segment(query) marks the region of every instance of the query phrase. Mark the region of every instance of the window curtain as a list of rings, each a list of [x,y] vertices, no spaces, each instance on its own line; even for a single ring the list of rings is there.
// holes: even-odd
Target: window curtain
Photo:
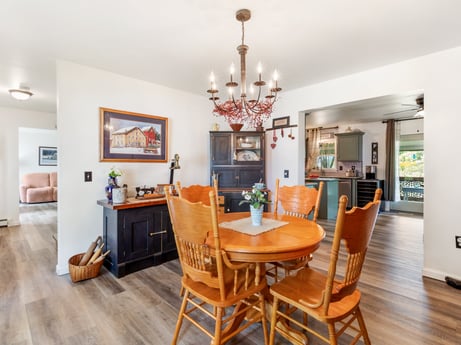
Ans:
[[[316,168],[317,162],[317,158],[319,155],[320,129],[310,129],[308,130],[307,141],[307,155],[306,170],[309,171],[315,168]]]
[[[392,120],[387,120],[386,137],[386,153],[385,176],[385,185],[384,196],[385,200],[394,201],[400,200],[400,196],[399,189],[400,191],[399,170],[399,146],[400,130],[400,126],[399,122]]]

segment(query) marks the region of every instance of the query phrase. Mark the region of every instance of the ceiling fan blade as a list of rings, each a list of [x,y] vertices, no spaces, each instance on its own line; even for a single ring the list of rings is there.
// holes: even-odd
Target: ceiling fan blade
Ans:
[[[416,108],[408,109],[392,112],[386,113],[382,115],[384,116],[388,116],[392,115],[397,114],[408,112],[416,111],[420,109],[419,107]]]

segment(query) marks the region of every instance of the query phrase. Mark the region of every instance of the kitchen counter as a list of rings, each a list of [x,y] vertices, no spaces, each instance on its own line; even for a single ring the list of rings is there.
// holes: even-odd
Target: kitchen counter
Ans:
[[[305,178],[305,186],[312,187],[318,189],[318,185],[320,182],[324,182],[319,211],[318,218],[325,219],[336,219],[338,207],[338,190],[339,178],[320,177],[318,178]]]
[[[329,181],[338,181],[338,192],[337,192],[338,197],[345,194],[348,198],[348,202],[347,207],[349,209],[357,205],[357,181],[363,180],[365,178],[362,176],[348,176],[343,175],[339,176],[321,176],[313,178],[305,178],[306,185],[322,181],[328,182]],[[336,212],[332,208],[327,214],[326,218],[332,219],[331,212]],[[336,194],[337,193],[331,193],[329,199],[335,198]],[[334,201],[328,200],[328,204],[332,203]],[[328,188],[334,188],[332,185]],[[336,199],[336,204],[338,201]]]

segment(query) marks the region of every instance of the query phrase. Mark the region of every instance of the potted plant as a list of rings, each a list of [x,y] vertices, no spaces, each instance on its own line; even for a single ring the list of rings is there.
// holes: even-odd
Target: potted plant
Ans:
[[[256,187],[261,187],[261,183],[257,186],[253,186],[251,190],[246,190],[242,191],[242,195],[244,199],[239,202],[239,205],[246,203],[250,204],[250,212],[252,220],[252,224],[255,226],[258,226],[262,224],[262,217],[263,213],[264,205],[270,202],[267,198],[267,192],[262,189]]]
[[[108,202],[112,203],[113,197],[112,193],[114,188],[119,188],[119,187],[117,179],[118,177],[122,176],[122,172],[118,169],[112,167],[109,172],[108,175],[108,184],[105,188],[106,195]]]

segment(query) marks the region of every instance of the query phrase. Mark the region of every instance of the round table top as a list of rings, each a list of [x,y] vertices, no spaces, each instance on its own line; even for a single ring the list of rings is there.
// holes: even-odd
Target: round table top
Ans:
[[[264,218],[268,218],[288,222],[287,224],[272,230],[267,231],[257,235],[249,235],[233,230],[219,227],[221,246],[227,253],[230,259],[235,261],[254,262],[267,262],[291,260],[308,255],[316,250],[325,236],[325,231],[321,226],[312,221],[295,217],[283,215],[276,215],[272,213],[264,213]],[[218,223],[226,222],[243,218],[250,216],[248,211],[238,213],[220,213]]]

